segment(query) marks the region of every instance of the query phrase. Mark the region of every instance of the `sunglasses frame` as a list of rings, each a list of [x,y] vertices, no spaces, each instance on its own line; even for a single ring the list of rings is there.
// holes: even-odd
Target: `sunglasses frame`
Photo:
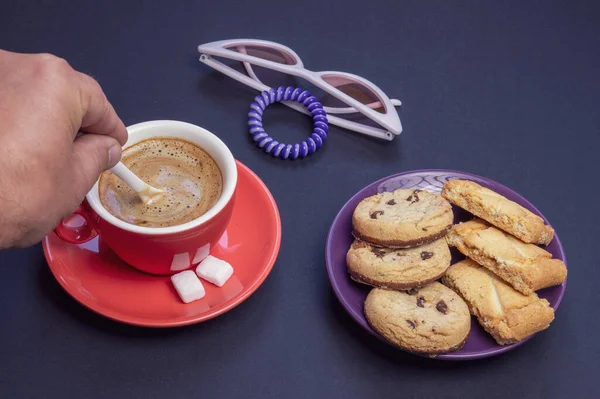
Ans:
[[[226,75],[259,91],[270,90],[271,87],[260,82],[250,66],[254,65],[305,79],[347,105],[351,108],[338,108],[324,107],[328,115],[329,123],[366,135],[390,141],[402,132],[402,126],[395,106],[401,105],[398,100],[392,100],[373,83],[359,76],[344,72],[336,71],[326,71],[314,72],[305,68],[300,57],[291,49],[275,42],[253,39],[235,39],[212,42],[198,46],[201,62]],[[385,109],[385,113],[378,112],[369,107],[379,103],[365,105],[343,92],[323,79],[324,76],[328,76],[344,78],[364,86],[376,94]],[[250,46],[267,48],[279,51],[284,55],[295,60],[295,64],[283,64],[246,54],[233,50],[227,47],[243,47]],[[335,113],[352,113],[359,112],[386,129],[378,128],[351,121],[330,114]],[[242,62],[250,76],[244,74],[217,60],[212,57],[220,57]],[[285,105],[302,113],[310,114],[302,105],[293,102],[285,101]]]

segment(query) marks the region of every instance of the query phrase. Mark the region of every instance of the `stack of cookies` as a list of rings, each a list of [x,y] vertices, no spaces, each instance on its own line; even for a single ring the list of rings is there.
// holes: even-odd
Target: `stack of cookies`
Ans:
[[[356,239],[347,255],[348,272],[353,280],[373,287],[365,302],[365,315],[372,328],[392,344],[412,352],[434,355],[460,349],[468,337],[472,313],[484,328],[501,345],[517,342],[548,327],[555,314],[546,299],[540,299],[534,291],[564,282],[566,275],[566,265],[535,244],[548,244],[553,238],[553,230],[540,218],[519,205],[492,191],[469,181],[454,180],[446,183],[441,195],[422,190],[399,190],[377,194],[360,202],[353,215],[353,233]],[[450,202],[470,212],[478,218],[453,226],[453,212]],[[451,266],[450,246],[454,246],[468,258]]]
[[[554,312],[547,300],[538,297],[536,290],[564,283],[567,273],[566,265],[560,260],[553,259],[551,254],[539,246],[549,244],[555,235],[553,229],[545,224],[543,219],[521,206],[495,192],[470,181],[455,180],[445,183],[441,196],[478,217],[473,220],[455,225],[447,235],[447,242],[469,258],[450,267],[443,278],[443,283],[452,288],[467,301],[471,312],[500,345],[515,343],[535,333],[548,328],[554,317]]]
[[[428,191],[399,189],[393,192],[384,192],[365,199],[359,203],[353,214],[353,233],[356,239],[347,255],[348,270],[352,280],[375,287],[369,294],[365,303],[365,315],[373,329],[394,345],[415,353],[434,354],[444,353],[460,349],[464,344],[470,331],[471,319],[468,306],[454,291],[437,282],[445,273],[451,262],[451,255],[445,236],[453,225],[453,213],[451,204],[439,195]]]

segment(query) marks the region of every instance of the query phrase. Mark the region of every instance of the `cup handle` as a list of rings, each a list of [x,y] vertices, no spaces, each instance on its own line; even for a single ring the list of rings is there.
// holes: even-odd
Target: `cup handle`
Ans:
[[[73,213],[73,214],[62,220],[54,230],[58,237],[67,242],[73,244],[81,244],[89,241],[98,235],[98,231],[93,226],[92,221],[92,216],[84,207],[81,203]],[[79,215],[83,219],[82,223],[75,225],[69,225],[75,215]]]

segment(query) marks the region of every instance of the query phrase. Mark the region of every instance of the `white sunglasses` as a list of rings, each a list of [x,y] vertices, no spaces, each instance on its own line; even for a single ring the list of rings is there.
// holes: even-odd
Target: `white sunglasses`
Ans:
[[[347,107],[324,106],[329,123],[347,129],[370,136],[390,141],[402,132],[402,126],[395,106],[401,106],[400,100],[391,99],[373,83],[363,78],[349,73],[333,71],[315,72],[305,69],[299,56],[290,48],[274,42],[252,39],[234,39],[212,42],[198,46],[201,62],[230,77],[259,91],[264,91],[272,88],[261,81],[253,69],[253,65],[305,79],[320,89],[344,103]],[[378,128],[338,117],[331,114],[351,114],[358,112],[383,127]],[[212,57],[220,57],[242,62],[248,76],[217,60]],[[300,112],[311,115],[303,105],[289,101],[282,101],[285,105]]]

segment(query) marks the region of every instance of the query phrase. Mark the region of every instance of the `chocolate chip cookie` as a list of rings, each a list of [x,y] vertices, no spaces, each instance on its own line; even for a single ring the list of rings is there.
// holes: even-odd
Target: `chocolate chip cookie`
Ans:
[[[450,265],[451,259],[450,251],[445,239],[441,238],[431,243],[408,249],[395,249],[375,247],[357,239],[352,245],[346,256],[348,270],[352,279],[358,282],[376,287],[405,290],[411,288],[424,286],[441,277]]]
[[[453,215],[451,205],[439,195],[423,190],[415,190],[399,189],[392,192],[385,192],[366,198],[359,203],[353,214],[353,233],[356,238],[370,243],[376,246],[395,248],[410,248],[431,242],[445,235],[452,225]]]
[[[408,292],[395,291],[377,288],[373,289],[369,294],[365,302],[365,315],[372,328],[392,344],[410,352],[433,355],[459,350],[464,344],[470,331],[471,318],[467,304],[453,291],[438,282],[434,282],[420,289],[414,289]]]

